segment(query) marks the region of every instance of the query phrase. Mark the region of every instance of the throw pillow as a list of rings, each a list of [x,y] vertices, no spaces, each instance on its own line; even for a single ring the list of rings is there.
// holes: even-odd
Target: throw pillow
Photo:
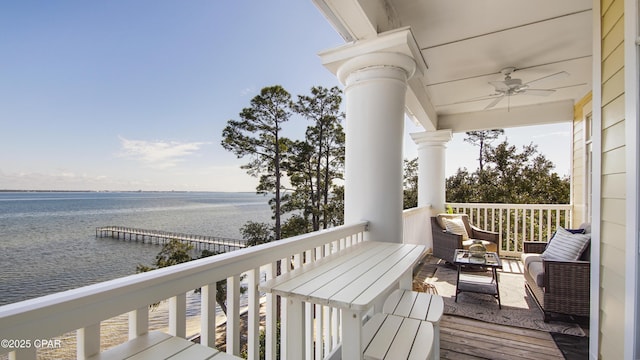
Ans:
[[[443,218],[444,223],[447,231],[454,234],[458,235],[462,235],[462,240],[468,240],[469,236],[463,221],[459,218],[450,218],[452,219]]]
[[[583,251],[585,250],[589,243],[590,239],[590,234],[574,234],[560,227],[559,227],[555,234],[549,242],[545,250],[540,256],[545,260],[572,261],[578,260]]]

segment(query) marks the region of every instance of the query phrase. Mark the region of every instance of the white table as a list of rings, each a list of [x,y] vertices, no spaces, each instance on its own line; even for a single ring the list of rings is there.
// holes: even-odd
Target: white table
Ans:
[[[424,245],[418,245],[365,241],[289,272],[259,285],[261,291],[269,292],[286,298],[286,359],[304,359],[304,309],[303,302],[318,304],[341,309],[342,343],[342,359],[362,359],[362,316],[376,304],[380,307],[373,310],[379,312],[383,301],[380,297],[387,294],[395,288],[411,289],[412,281],[412,269],[422,256],[425,249]]]

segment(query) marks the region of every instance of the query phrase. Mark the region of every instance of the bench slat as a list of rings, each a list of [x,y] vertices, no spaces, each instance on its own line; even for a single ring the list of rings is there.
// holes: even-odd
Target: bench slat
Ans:
[[[159,331],[155,331],[136,338],[99,354],[89,359],[94,360],[119,360],[123,359],[134,360],[152,360],[161,359],[184,360],[206,359],[221,360],[240,360],[240,358],[235,356],[220,352],[218,350],[201,345],[179,337],[175,337]]]
[[[416,340],[416,336],[421,323],[420,320],[404,318],[401,326],[397,333],[394,341],[389,348],[387,358],[407,359],[414,346],[414,340]],[[419,338],[416,342],[416,346],[420,345]]]
[[[211,359],[220,352],[214,349],[198,344],[192,343],[189,347],[182,351],[168,358],[172,360],[182,360],[205,359]]]
[[[192,343],[187,340],[180,338],[172,337],[152,347],[131,357],[127,358],[129,360],[150,360],[165,359],[170,357],[182,351],[191,346]]]
[[[390,315],[381,315],[385,317],[374,336],[368,344],[367,348],[365,349],[364,356],[365,359],[370,359],[374,360],[379,359],[384,359],[402,323],[403,318]]]
[[[380,313],[371,318],[364,326],[363,335],[364,359],[371,360],[381,360],[385,359],[394,360],[404,359],[421,360],[425,360],[430,358],[433,348],[434,334],[433,325],[427,321],[405,318],[398,316]]]
[[[422,321],[420,324],[420,327],[416,336],[412,350],[407,360],[420,360],[429,359],[434,349],[434,340],[435,335],[434,333],[434,329],[431,323]],[[440,356],[438,351],[433,358],[437,360]],[[439,347],[439,344],[435,345]]]
[[[161,332],[155,331],[136,338],[106,351],[89,358],[91,360],[99,360],[122,359],[132,356],[156,345],[161,342],[171,338],[171,335]]]

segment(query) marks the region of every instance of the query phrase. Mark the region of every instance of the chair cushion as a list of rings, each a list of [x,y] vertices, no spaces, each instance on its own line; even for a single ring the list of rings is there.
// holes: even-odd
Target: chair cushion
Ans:
[[[535,279],[536,285],[540,287],[544,287],[544,265],[542,261],[531,261],[529,264],[528,268],[527,268],[530,276],[534,279]]]
[[[451,233],[458,235],[462,235],[462,240],[469,240],[469,235],[466,229],[464,222],[459,218],[453,218],[449,219],[445,218],[442,218],[446,230]]]
[[[559,227],[547,246],[545,250],[541,255],[542,258],[546,260],[573,261],[578,260],[585,249],[588,245],[590,240],[590,234],[574,234],[560,227]]]
[[[488,252],[497,252],[497,244],[489,241],[483,240],[471,239],[467,239],[469,240],[463,240],[462,244],[464,249],[468,249],[470,245],[471,245],[476,241],[480,241],[485,247]]]

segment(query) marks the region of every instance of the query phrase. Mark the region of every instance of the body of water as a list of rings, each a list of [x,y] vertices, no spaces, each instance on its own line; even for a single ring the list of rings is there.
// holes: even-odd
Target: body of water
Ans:
[[[0,192],[0,305],[11,303],[133,274],[137,264],[152,264],[162,246],[105,238],[95,238],[95,227],[113,225],[233,238],[242,238],[238,229],[248,221],[271,222],[271,212],[266,197],[250,193],[110,192]]]

